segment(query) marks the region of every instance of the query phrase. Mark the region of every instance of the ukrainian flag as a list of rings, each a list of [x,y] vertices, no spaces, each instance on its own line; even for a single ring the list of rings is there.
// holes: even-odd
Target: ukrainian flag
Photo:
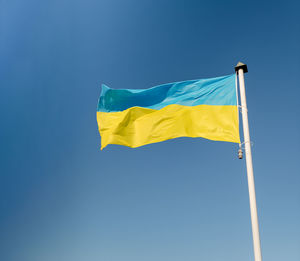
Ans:
[[[103,84],[98,106],[97,113],[97,118],[101,140],[101,150],[109,144],[118,144],[134,148],[144,145],[158,142],[179,137],[200,137],[212,140],[240,143],[236,83],[234,74],[227,76],[207,79],[193,80],[165,84],[146,89],[111,89]]]

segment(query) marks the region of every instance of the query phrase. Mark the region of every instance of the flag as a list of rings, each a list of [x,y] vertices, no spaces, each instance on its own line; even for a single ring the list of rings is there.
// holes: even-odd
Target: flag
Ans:
[[[214,78],[185,81],[165,84],[146,89],[112,89],[103,84],[97,108],[97,119],[99,130],[101,137],[101,150],[109,144],[118,144],[134,148],[148,144],[159,142],[179,137],[200,137],[212,140],[240,143],[237,98],[237,92],[235,74],[226,76]]]

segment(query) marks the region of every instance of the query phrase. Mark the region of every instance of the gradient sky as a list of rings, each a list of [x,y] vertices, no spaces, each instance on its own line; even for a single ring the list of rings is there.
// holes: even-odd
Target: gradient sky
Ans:
[[[77,0],[73,1],[61,0],[0,0],[0,111],[1,115],[0,178],[0,260],[7,261],[187,261],[253,260],[253,252],[245,161],[237,158],[238,145],[230,143],[211,141],[199,138],[180,138],[135,149],[115,145],[111,145],[101,151],[96,119],[96,108],[102,82],[113,88],[146,88],[163,83],[227,75],[234,72],[234,67],[239,60],[247,63],[249,71],[245,76],[251,138],[253,142],[253,159],[263,260],[284,261],[300,261],[300,175],[299,160],[300,130],[299,109],[300,34],[299,1],[205,1]]]

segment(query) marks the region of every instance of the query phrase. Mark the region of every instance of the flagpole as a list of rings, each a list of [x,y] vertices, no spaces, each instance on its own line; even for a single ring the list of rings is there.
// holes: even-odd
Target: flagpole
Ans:
[[[238,74],[239,78],[239,86],[241,103],[242,115],[243,126],[244,138],[244,142],[246,158],[247,173],[248,183],[249,196],[250,206],[251,219],[253,240],[254,254],[255,261],[262,261],[261,252],[259,229],[257,211],[255,189],[252,159],[250,138],[248,120],[248,115],[246,99],[244,77],[244,73],[248,73],[247,65],[243,64],[244,63],[239,62],[235,68],[235,70]]]

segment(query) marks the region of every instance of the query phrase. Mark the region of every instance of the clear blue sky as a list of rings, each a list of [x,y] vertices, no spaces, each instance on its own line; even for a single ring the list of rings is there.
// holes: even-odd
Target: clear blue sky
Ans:
[[[215,77],[233,73],[235,64],[241,60],[248,65],[249,73],[245,75],[251,137],[254,143],[253,157],[263,256],[264,260],[281,261],[300,261],[300,178],[299,157],[300,135],[299,105],[300,35],[299,2],[295,1],[178,1],[65,0],[0,0],[0,111],[1,115],[0,178],[0,259],[4,261],[175,261],[253,260],[252,241],[245,161],[237,159],[238,145],[201,139],[181,138],[134,149],[112,145],[101,151],[96,119],[96,108],[102,82],[113,88],[145,88],[164,83],[191,79]]]

